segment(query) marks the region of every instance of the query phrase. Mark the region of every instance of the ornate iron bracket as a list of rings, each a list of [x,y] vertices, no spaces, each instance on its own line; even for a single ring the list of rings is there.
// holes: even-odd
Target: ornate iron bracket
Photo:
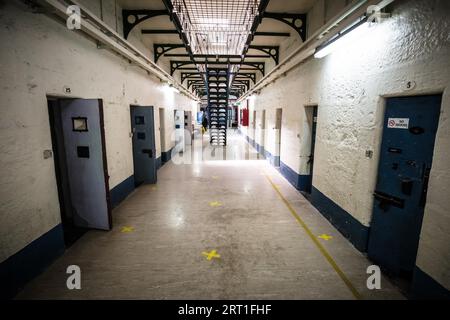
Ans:
[[[181,75],[181,83],[182,83],[187,79],[196,80],[203,79],[199,73],[195,72],[182,72]]]
[[[288,13],[282,13],[264,12],[263,18],[269,18],[277,20],[282,22],[288,25],[296,31],[300,36],[303,41],[306,41],[306,28],[307,16],[306,14]]]
[[[169,51],[180,48],[185,48],[184,44],[156,44],[155,42],[154,47],[154,62],[157,63],[158,59],[163,55]]]
[[[172,61],[171,59],[170,63],[171,69],[171,76],[172,76],[174,72],[178,69],[179,69],[184,66],[189,65],[196,65],[196,62],[190,61]]]
[[[204,87],[204,85],[203,80],[188,80],[188,88],[189,88],[193,85],[200,85]]]
[[[247,91],[250,87],[250,81],[248,80],[240,80],[236,79],[233,83],[234,86],[234,84],[241,85],[245,85]]]
[[[255,85],[256,81],[256,74],[254,73],[237,73],[234,75],[236,75],[235,79],[251,79]]]
[[[166,10],[147,10],[122,10],[123,22],[123,28],[124,38],[127,39],[129,34],[134,27],[140,23],[148,19],[158,16],[165,15],[169,16],[169,12]]]
[[[256,45],[251,45],[250,44],[249,49],[253,49],[261,51],[269,55],[270,55],[270,57],[274,59],[276,65],[278,65],[279,61],[279,46],[274,46]]]

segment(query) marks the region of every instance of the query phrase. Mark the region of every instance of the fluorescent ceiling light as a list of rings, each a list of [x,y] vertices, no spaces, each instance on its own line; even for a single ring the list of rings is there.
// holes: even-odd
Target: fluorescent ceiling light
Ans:
[[[365,20],[358,22],[354,25],[346,30],[336,37],[322,47],[317,48],[314,57],[318,59],[323,58],[332,53],[350,44],[359,38],[368,28],[369,24]]]

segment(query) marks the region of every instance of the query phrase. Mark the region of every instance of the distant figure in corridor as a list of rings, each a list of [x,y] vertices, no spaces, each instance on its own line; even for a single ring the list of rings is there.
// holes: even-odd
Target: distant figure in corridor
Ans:
[[[202,132],[203,134],[207,132],[208,122],[207,116],[206,115],[206,111],[203,116],[202,125]]]

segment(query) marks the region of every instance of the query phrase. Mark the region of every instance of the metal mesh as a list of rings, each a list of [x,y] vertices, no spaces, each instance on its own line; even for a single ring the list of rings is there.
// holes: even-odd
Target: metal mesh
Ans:
[[[183,31],[186,35],[193,54],[238,55],[242,54],[253,23],[258,13],[258,7],[261,0],[171,0],[174,7],[174,12],[178,17],[181,23]]]

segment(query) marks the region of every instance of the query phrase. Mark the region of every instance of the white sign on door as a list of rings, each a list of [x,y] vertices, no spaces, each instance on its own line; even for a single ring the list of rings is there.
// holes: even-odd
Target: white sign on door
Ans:
[[[388,121],[388,128],[401,129],[409,129],[409,118],[389,118]]]

